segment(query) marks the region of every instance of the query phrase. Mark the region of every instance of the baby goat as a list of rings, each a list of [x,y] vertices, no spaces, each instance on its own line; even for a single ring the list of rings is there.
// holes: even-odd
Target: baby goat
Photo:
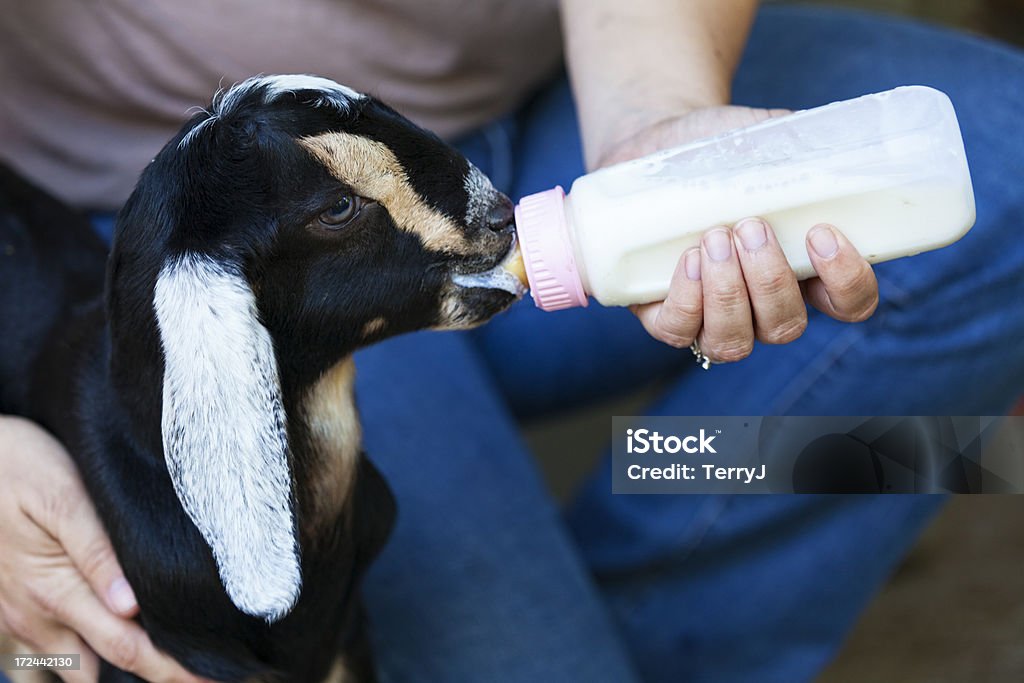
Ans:
[[[522,295],[515,278],[475,276],[495,269],[513,247],[512,205],[463,155],[379,102],[326,79],[306,75],[252,78],[215,97],[209,111],[194,116],[149,164],[118,219],[103,286],[100,276],[105,250],[80,220],[7,174],[0,231],[0,318],[7,322],[0,343],[0,412],[28,416],[54,433],[73,455],[139,601],[141,623],[156,645],[202,676],[219,681],[318,683],[343,672],[357,680],[372,680],[357,595],[359,580],[386,540],[395,511],[388,485],[360,451],[360,430],[352,393],[354,350],[383,338],[418,329],[463,329],[482,323]],[[140,680],[105,664],[101,683]]]

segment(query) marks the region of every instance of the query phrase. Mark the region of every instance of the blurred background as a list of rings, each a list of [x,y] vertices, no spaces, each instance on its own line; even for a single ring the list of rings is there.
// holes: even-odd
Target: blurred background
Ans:
[[[802,0],[802,4],[843,6],[878,12],[916,17],[934,23],[943,24],[978,34],[988,35],[1024,46],[1024,1],[1020,0]]]
[[[836,660],[821,676],[818,683],[1016,683],[1024,681],[1024,495],[978,495],[954,497],[863,615]],[[656,387],[634,396],[525,426],[527,438],[555,495],[566,499],[606,449],[611,429],[609,415],[641,414],[658,391]],[[804,4],[835,5],[907,16],[1024,46],[1024,0],[804,0]],[[1016,440],[1016,452],[1024,452],[1024,420],[1018,420],[1005,438]],[[1024,74],[1016,86],[1024,87]],[[1024,415],[1024,402],[1017,410]]]

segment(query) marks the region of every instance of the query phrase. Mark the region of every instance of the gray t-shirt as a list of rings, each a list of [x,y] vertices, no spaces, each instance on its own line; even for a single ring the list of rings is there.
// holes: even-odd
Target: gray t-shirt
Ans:
[[[190,114],[189,107],[205,105],[219,85],[228,85],[258,73],[315,73],[378,96],[414,120],[448,138],[457,135],[509,110],[557,68],[562,55],[556,0],[221,0],[48,0],[5,3],[0,20],[0,158],[68,202],[85,208],[110,209],[123,204],[143,167]]]

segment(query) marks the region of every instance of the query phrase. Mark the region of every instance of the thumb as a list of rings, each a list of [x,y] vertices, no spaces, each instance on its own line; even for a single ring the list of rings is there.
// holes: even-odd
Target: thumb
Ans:
[[[125,578],[108,537],[81,482],[76,480],[74,484],[64,489],[61,494],[68,497],[61,504],[61,512],[55,521],[57,539],[75,566],[82,574],[96,595],[114,613],[128,618],[137,612],[138,606],[134,593]]]

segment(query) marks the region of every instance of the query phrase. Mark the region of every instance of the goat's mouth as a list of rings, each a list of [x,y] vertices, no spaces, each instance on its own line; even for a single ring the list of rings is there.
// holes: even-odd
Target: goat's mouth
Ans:
[[[459,270],[452,275],[452,282],[460,287],[469,289],[473,288],[501,290],[513,295],[517,299],[522,297],[527,292],[527,288],[517,273],[517,263],[521,264],[521,255],[514,233],[509,248],[498,260],[482,267],[475,263],[466,270]]]

